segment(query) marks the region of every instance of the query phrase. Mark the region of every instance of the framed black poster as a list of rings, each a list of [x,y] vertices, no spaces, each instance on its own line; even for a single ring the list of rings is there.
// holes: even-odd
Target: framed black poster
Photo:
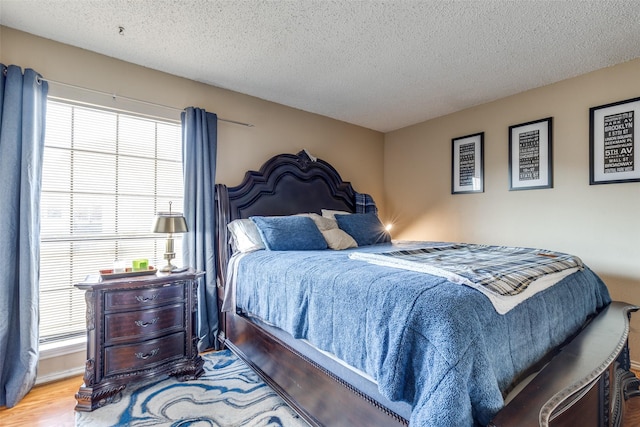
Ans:
[[[596,184],[634,182],[640,181],[640,154],[638,149],[640,128],[634,123],[640,115],[640,97],[610,104],[590,108],[590,185]]]
[[[484,192],[483,156],[484,132],[474,134],[452,139],[452,194],[458,194]]]
[[[523,190],[549,188],[553,188],[552,173],[552,117],[511,126],[509,128],[509,162],[510,190]]]

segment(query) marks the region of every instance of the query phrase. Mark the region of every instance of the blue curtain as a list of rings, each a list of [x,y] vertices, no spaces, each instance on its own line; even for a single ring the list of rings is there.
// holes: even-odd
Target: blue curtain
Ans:
[[[0,285],[0,406],[14,407],[35,384],[38,355],[39,296],[38,292],[40,252],[39,247],[40,215],[40,203],[46,98],[48,87],[35,71],[28,69],[23,73],[20,67],[13,65],[6,67],[0,63]]]
[[[218,310],[216,289],[215,252],[215,222],[216,218],[214,194],[217,146],[217,116],[202,109],[189,107],[181,114],[182,130],[182,150],[184,177],[184,214],[189,230],[183,237],[184,264],[205,272],[204,278],[200,280],[198,291],[198,305],[197,328],[199,339],[198,347],[199,351],[218,347],[217,337],[218,325]]]

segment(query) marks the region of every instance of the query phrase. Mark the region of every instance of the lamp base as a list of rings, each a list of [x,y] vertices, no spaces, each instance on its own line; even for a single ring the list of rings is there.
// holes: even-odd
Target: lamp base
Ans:
[[[170,272],[178,268],[170,263],[169,263],[163,267],[158,271],[163,272]]]
[[[172,264],[171,260],[175,258],[175,253],[173,250],[173,238],[167,238],[166,246],[166,250],[164,254],[164,259],[168,262],[165,266],[160,269],[161,272],[170,272],[177,268],[177,267]]]

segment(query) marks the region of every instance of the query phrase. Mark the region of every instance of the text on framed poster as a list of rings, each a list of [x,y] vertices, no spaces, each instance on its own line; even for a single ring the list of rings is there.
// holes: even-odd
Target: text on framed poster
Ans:
[[[640,98],[636,98],[591,108],[590,112],[590,184],[618,183],[640,181],[640,154],[637,146],[639,129],[634,123],[640,111]]]

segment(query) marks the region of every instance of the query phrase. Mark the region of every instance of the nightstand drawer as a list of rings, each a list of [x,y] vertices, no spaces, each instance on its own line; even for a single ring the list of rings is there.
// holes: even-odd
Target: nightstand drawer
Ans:
[[[156,288],[110,292],[105,293],[105,311],[113,310],[126,309],[155,305],[159,305],[173,301],[182,301],[185,296],[183,283],[179,282],[177,283]]]
[[[105,337],[104,336],[105,344],[109,344],[142,338],[149,339],[175,331],[179,331],[184,330],[185,325],[184,304],[181,303],[163,307],[130,312],[125,312],[109,314],[105,315],[104,331]]]
[[[134,370],[145,368],[149,368],[161,363],[166,362],[174,358],[180,358],[185,356],[185,332],[180,332],[165,337],[136,344],[112,346],[104,348],[104,376],[127,372]]]

